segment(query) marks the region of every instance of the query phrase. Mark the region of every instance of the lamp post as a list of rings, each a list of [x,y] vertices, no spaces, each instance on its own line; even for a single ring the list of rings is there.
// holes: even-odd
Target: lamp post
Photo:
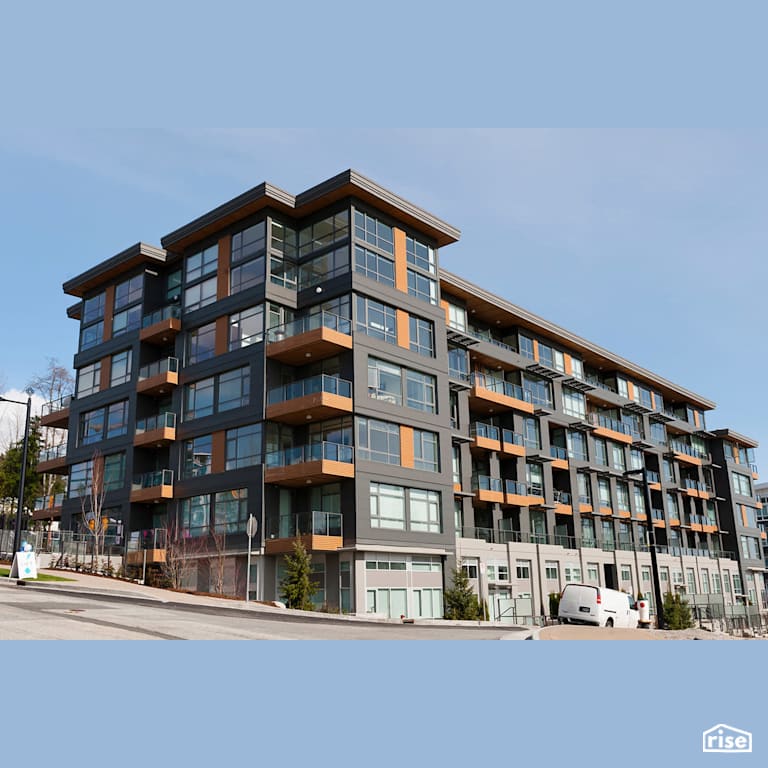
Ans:
[[[24,493],[26,478],[26,470],[31,414],[32,396],[34,390],[30,388],[25,391],[28,395],[28,399],[26,403],[2,397],[0,397],[0,402],[7,402],[22,405],[26,405],[26,412],[25,429],[23,442],[18,501],[15,526],[13,553],[18,552],[21,541],[22,520]]]
[[[651,562],[652,580],[656,613],[657,625],[657,629],[664,629],[663,608],[663,601],[658,573],[657,560],[656,544],[652,513],[652,505],[647,471],[645,464],[641,469],[629,470],[623,473],[626,478],[640,473],[642,477],[647,518],[649,523],[649,545],[651,557]]]

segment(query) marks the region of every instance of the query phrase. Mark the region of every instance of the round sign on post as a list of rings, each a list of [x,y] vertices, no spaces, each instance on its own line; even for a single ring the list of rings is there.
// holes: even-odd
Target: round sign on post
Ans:
[[[253,538],[256,534],[258,530],[258,522],[256,518],[252,515],[250,515],[247,522],[246,531],[248,537]]]

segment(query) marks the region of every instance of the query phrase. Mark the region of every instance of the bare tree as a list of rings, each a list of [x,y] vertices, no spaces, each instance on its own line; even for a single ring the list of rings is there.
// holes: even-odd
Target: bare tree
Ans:
[[[80,498],[82,515],[81,522],[84,531],[92,537],[91,565],[93,570],[96,558],[100,555],[102,550],[108,522],[102,514],[106,492],[104,473],[104,458],[100,451],[96,450],[93,455],[92,460],[91,482],[89,487],[83,488]]]
[[[226,559],[226,527],[220,530],[216,525],[212,525],[210,531],[210,539],[213,549],[208,558],[213,586],[213,590],[215,594],[224,594],[225,573]]]
[[[173,589],[184,589],[188,583],[197,566],[196,560],[200,551],[200,539],[189,537],[183,529],[174,522],[166,524],[165,531],[165,543],[166,557],[162,569],[163,575],[170,583]]]

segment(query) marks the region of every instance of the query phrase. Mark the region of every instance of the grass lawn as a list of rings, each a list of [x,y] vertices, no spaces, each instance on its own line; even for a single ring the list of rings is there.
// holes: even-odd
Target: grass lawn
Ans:
[[[38,579],[27,579],[31,581],[62,582],[71,582],[76,580],[46,574],[38,573]],[[6,577],[10,574],[10,569],[6,567],[0,567],[0,577]]]

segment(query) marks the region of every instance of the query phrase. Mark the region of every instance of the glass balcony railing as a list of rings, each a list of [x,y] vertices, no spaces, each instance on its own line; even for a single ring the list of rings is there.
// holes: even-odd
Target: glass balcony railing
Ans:
[[[352,446],[329,442],[322,442],[266,453],[266,464],[267,468],[290,466],[303,463],[324,460],[348,463],[353,463],[354,450]]]
[[[489,424],[478,422],[470,426],[470,435],[473,437],[483,438],[496,441],[500,441],[500,431],[498,427]]]
[[[159,549],[166,549],[167,541],[167,531],[163,528],[156,528],[130,532],[126,545],[127,552],[134,552]]]
[[[751,472],[755,474],[758,474],[758,465],[755,463],[751,463],[749,464]]]
[[[696,458],[705,459],[709,457],[707,453],[685,443],[677,440],[668,440],[668,446],[672,451],[684,454]]]
[[[550,456],[556,459],[560,459],[567,460],[569,456],[567,449],[559,446],[550,446]]]
[[[479,527],[463,527],[460,536],[490,543],[504,544],[511,543],[524,543],[545,544],[563,547],[569,549],[577,549],[577,541],[575,537],[559,534],[549,534],[542,532],[525,532],[502,528],[498,529]]]
[[[629,425],[621,421],[617,420],[596,412],[590,412],[588,416],[591,423],[610,430],[631,436],[640,434]]]
[[[469,382],[470,378],[470,375],[467,371],[451,367],[449,367],[449,378],[456,380],[456,381]]]
[[[292,538],[302,535],[309,534],[321,536],[342,536],[342,514],[334,512],[313,511],[284,515],[268,520],[266,528],[266,535],[268,539],[281,538]]]
[[[142,321],[142,328],[146,328],[164,320],[171,319],[181,319],[181,310],[180,306],[176,304],[167,305],[150,313],[143,316]]]
[[[67,409],[70,405],[74,397],[74,394],[68,394],[54,400],[44,403],[41,408],[41,416],[45,416],[54,413]]]
[[[268,393],[267,401],[268,405],[282,402],[321,392],[340,396],[348,398],[352,398],[352,383],[347,380],[324,374],[321,374],[271,389]]]
[[[134,477],[132,484],[133,491],[164,486],[172,486],[174,474],[172,470],[168,469],[158,470],[159,471],[150,472]]]
[[[512,398],[532,403],[531,394],[518,385],[504,380],[478,373],[473,373],[471,379],[473,385]]]
[[[178,372],[178,359],[174,357],[169,357],[140,367],[138,375],[139,381],[152,378],[167,373],[174,373]]]
[[[41,463],[51,461],[58,459],[65,458],[67,454],[67,446],[66,443],[61,445],[41,450],[38,455],[38,463]]]
[[[351,334],[351,320],[328,312],[322,311],[297,319],[285,324],[268,330],[267,339],[268,343],[276,342],[321,328],[327,328],[347,335]]]
[[[525,496],[543,496],[543,489],[540,483],[529,483],[508,479],[504,481],[505,483],[505,490],[507,494]]]
[[[511,430],[507,429],[502,429],[502,442],[505,443],[522,446],[524,445],[524,437],[521,433],[517,433]]]
[[[555,489],[553,493],[554,497],[554,501],[557,503],[569,505],[572,503],[572,497],[570,492],[563,491]]]
[[[149,417],[137,420],[136,424],[135,433],[139,434],[165,428],[171,429],[175,429],[177,424],[177,417],[175,413],[170,412],[166,412],[161,414],[157,414]]]
[[[662,509],[654,508],[652,511],[652,519],[657,520],[661,520],[661,521],[665,520],[665,514]]]
[[[651,483],[660,483],[660,476],[658,472],[651,470],[646,471],[648,482]]]
[[[60,507],[67,495],[64,492],[50,496],[45,496],[36,498],[34,504],[34,511],[37,512],[49,509],[54,509]]]
[[[472,487],[473,491],[479,491],[502,492],[502,483],[501,479],[482,475],[473,475],[472,480]]]

